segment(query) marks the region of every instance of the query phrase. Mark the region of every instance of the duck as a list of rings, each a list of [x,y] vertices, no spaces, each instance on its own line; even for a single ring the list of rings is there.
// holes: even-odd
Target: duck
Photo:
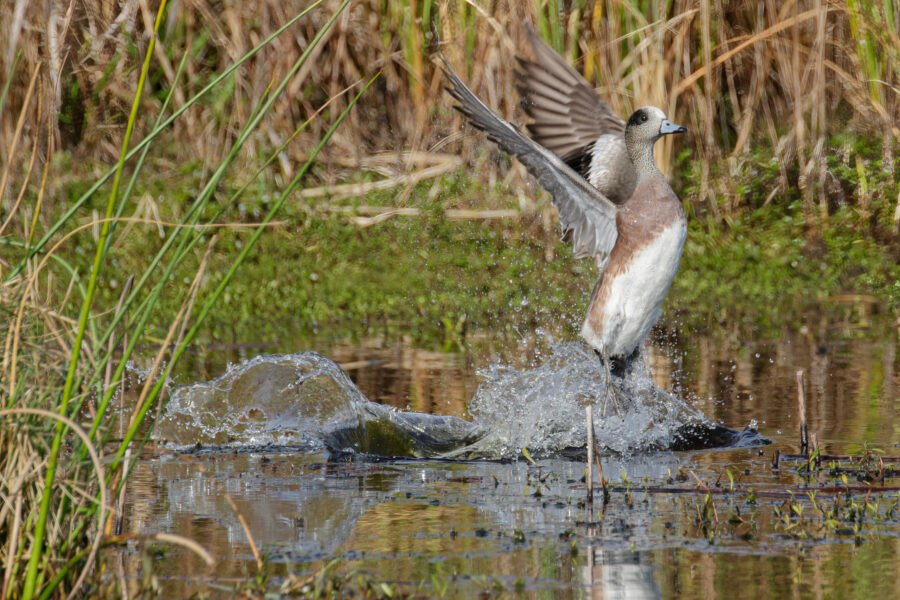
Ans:
[[[618,407],[612,377],[639,354],[641,346],[661,314],[661,307],[677,271],[687,232],[687,219],[681,203],[654,160],[654,144],[664,136],[685,133],[688,129],[669,120],[662,110],[653,106],[638,107],[626,121],[621,121],[588,82],[542,41],[532,29],[525,30],[534,57],[518,57],[517,86],[525,112],[529,115],[528,136],[496,114],[465,85],[446,60],[442,61],[447,93],[455,100],[454,108],[505,152],[515,157],[550,195],[558,211],[564,240],[571,241],[575,257],[595,259],[600,273],[592,292],[580,335],[599,357],[605,377],[604,417],[610,400]],[[599,456],[594,429],[593,399],[585,403],[587,453],[586,486],[589,501],[593,498],[593,460]]]

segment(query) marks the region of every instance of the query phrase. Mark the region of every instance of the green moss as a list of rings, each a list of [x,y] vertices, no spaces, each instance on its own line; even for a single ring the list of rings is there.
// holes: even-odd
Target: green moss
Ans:
[[[543,231],[538,218],[498,221],[448,221],[442,214],[446,208],[461,206],[488,208],[517,206],[518,202],[509,192],[485,190],[462,170],[441,179],[416,185],[407,197],[390,190],[340,202],[348,206],[413,206],[423,210],[418,217],[398,216],[365,228],[352,224],[347,215],[320,209],[329,201],[296,202],[283,212],[283,225],[268,232],[208,319],[204,340],[260,342],[312,337],[341,339],[380,335],[411,337],[416,343],[447,348],[460,347],[467,333],[475,329],[505,329],[514,334],[546,326],[575,337],[597,272],[590,261],[575,261],[568,247]],[[870,296],[888,311],[900,309],[900,268],[890,238],[878,237],[884,226],[849,206],[838,207],[820,233],[808,225],[798,193],[788,190],[767,204],[763,202],[778,178],[778,168],[762,151],[751,159],[745,182],[735,181],[733,190],[746,195],[737,216],[715,221],[702,211],[693,214],[681,267],[666,304],[667,316],[693,328],[715,328],[726,322],[754,331],[756,336],[773,335],[795,322],[806,309],[847,293]],[[129,273],[140,272],[163,241],[155,227],[137,226],[118,239],[112,251],[112,269],[103,283],[98,302],[112,308]],[[163,220],[177,220],[197,188],[197,168],[185,167],[159,178],[135,196],[153,199]],[[205,249],[201,243],[172,280],[155,320],[161,338],[188,289]],[[232,190],[222,189],[210,211],[226,210],[219,221],[253,222],[261,217],[272,194],[272,185],[260,183],[248,192],[237,207],[222,207]],[[232,255],[248,236],[248,230],[220,229],[203,289],[213,289]],[[87,231],[67,258],[84,272],[88,267],[93,240]],[[687,160],[675,183],[683,198],[689,198],[699,186]],[[845,190],[852,194],[859,170],[836,170]],[[897,193],[885,175],[870,176],[885,186],[878,198]],[[872,210],[884,212],[890,201],[873,199]],[[76,180],[65,191],[72,196],[85,187]],[[546,244],[553,244],[555,257],[546,260]],[[356,173],[354,179],[365,180],[370,174]]]
[[[670,294],[669,307],[684,313],[695,326],[713,326],[724,321],[737,319],[758,329],[774,331],[790,322],[811,306],[826,303],[845,293],[872,296],[888,310],[896,311],[900,305],[900,267],[892,257],[890,248],[858,233],[852,223],[855,216],[848,208],[833,215],[830,227],[821,236],[807,232],[799,205],[795,203],[785,211],[777,207],[765,207],[735,220],[728,229],[710,228],[702,221],[692,221],[680,270]]]

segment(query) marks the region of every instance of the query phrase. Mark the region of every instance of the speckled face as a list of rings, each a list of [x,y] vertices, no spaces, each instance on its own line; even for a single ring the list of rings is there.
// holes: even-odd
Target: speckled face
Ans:
[[[685,132],[686,128],[672,123],[667,119],[665,114],[658,108],[650,106],[646,106],[638,109],[632,114],[627,123],[626,129],[635,137],[651,140],[655,140],[664,135]]]

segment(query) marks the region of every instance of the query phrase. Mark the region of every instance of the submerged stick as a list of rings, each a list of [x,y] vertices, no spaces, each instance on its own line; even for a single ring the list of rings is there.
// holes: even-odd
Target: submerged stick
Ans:
[[[796,498],[801,495],[805,495],[811,492],[822,495],[837,495],[850,493],[869,494],[893,494],[900,491],[900,486],[844,485],[817,486],[809,485],[787,486],[781,489],[749,488],[732,490],[724,488],[709,487],[704,485],[687,488],[683,488],[671,486],[646,486],[638,488],[633,488],[626,486],[610,486],[610,492],[626,494],[631,493],[686,495],[693,495],[708,494],[714,496],[746,496],[751,494],[757,498],[780,499]]]
[[[259,573],[263,572],[264,564],[248,524],[242,513],[238,509],[235,503],[231,497],[227,492],[224,492],[224,497],[238,520],[248,541],[252,553],[256,562],[257,568]]]
[[[798,391],[798,410],[800,422],[800,451],[804,456],[808,456],[809,448],[808,428],[806,418],[805,396],[804,375],[803,369],[797,371],[796,376]]]
[[[845,462],[858,462],[865,457],[862,455],[839,455],[823,454],[818,458],[822,461],[828,462],[832,461]],[[780,456],[782,460],[793,461],[802,461],[807,459],[803,455],[785,454]],[[884,456],[878,458],[885,463],[900,463],[900,456]]]
[[[593,501],[593,480],[594,438],[593,423],[592,404],[588,403],[586,407],[587,450],[587,471],[586,476],[587,498],[588,504],[591,505]]]

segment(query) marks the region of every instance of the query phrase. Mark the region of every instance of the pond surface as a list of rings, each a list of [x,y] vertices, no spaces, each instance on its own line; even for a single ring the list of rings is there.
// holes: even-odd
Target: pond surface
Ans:
[[[900,596],[900,479],[891,457],[900,454],[900,425],[895,420],[900,403],[896,323],[861,318],[851,309],[843,319],[815,319],[778,341],[751,341],[729,336],[676,336],[650,344],[645,354],[657,386],[673,391],[715,421],[739,429],[754,420],[771,445],[690,452],[654,451],[604,456],[604,472],[610,483],[609,502],[585,503],[582,462],[551,455],[530,462],[523,457],[502,461],[380,458],[299,445],[255,451],[222,448],[184,453],[162,447],[137,463],[127,489],[126,534],[175,533],[198,541],[217,559],[211,568],[184,547],[131,545],[112,555],[115,573],[134,588],[147,572],[143,552],[149,552],[164,597],[229,597],[256,574],[256,561],[241,518],[267,561],[268,590],[295,589],[336,558],[329,572],[341,577],[352,572],[423,595],[465,598],[486,595],[562,598],[746,597],[889,598]],[[437,353],[383,340],[301,346],[208,348],[188,365],[197,382],[223,374],[226,365],[265,353],[314,350],[340,364],[366,398],[406,411],[467,417],[467,406],[485,378],[476,372],[501,362],[530,370],[559,355],[549,337],[538,333],[514,341],[471,335],[466,353]],[[791,456],[800,453],[796,371],[803,370],[809,429],[823,455],[870,454],[866,463],[825,460],[811,476],[803,472],[808,462]],[[869,452],[873,447],[885,451],[888,459]]]

